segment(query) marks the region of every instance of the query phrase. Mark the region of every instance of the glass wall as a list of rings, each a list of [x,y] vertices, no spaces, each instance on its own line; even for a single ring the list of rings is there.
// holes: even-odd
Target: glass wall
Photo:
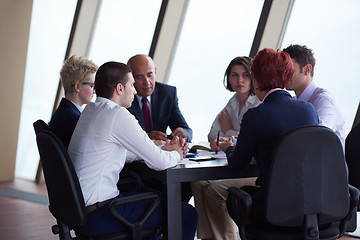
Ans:
[[[63,62],[76,6],[76,0],[60,1],[34,0],[33,5],[26,68],[19,133],[17,154],[15,176],[21,178],[34,179],[36,174],[39,161],[39,156],[37,148],[35,135],[32,123],[38,119],[42,119],[48,122],[50,119],[53,106],[60,77],[59,73]]]
[[[221,1],[197,0],[192,0],[189,4],[174,61],[169,77],[168,82],[171,85],[177,86],[180,108],[189,125],[193,129],[194,135],[193,142],[203,141],[207,141],[207,135],[216,116],[225,106],[228,101],[234,93],[227,91],[223,84],[223,79],[225,71],[230,61],[237,56],[248,56],[250,51],[263,5],[264,0],[225,0]]]
[[[207,140],[207,135],[216,116],[226,104],[233,94],[225,89],[223,82],[224,73],[227,66],[234,57],[249,55],[264,0],[190,0],[167,83],[177,86],[180,108],[190,126],[194,131],[194,142]],[[360,16],[357,11],[360,7],[360,0],[336,0],[322,1],[302,0],[295,2],[281,48],[286,47],[290,44],[304,44],[313,49],[317,60],[314,79],[318,85],[329,90],[337,97],[347,121],[347,131],[350,130],[359,102],[360,96],[357,92],[360,86],[360,72],[359,63],[360,47],[356,42],[360,36],[360,29],[357,25],[360,21]],[[77,0],[59,1],[34,0],[30,33],[19,136],[15,175],[18,177],[34,179],[39,159],[32,123],[39,118],[49,122],[59,79],[59,72],[63,62]],[[100,65],[108,61],[126,62],[132,55],[140,53],[148,54],[151,44],[162,0],[135,0],[131,1],[103,0],[101,3],[92,37],[86,57]]]
[[[76,6],[77,0],[59,1],[34,0],[31,23],[27,61],[19,135],[15,176],[34,180],[39,162],[39,157],[32,123],[38,119],[42,119],[48,123],[50,119],[60,77],[59,73],[63,62]],[[148,54],[151,44],[162,0],[154,0],[150,1],[144,0],[129,1],[105,0],[101,4],[87,57],[100,66],[107,61],[118,61],[125,62],[133,55],[139,53]]]
[[[118,61],[126,63],[129,58],[136,54],[148,54],[150,49],[151,44],[156,25],[157,20],[161,5],[162,0],[134,0],[130,1],[106,0],[101,2],[97,21],[96,23],[91,45],[89,49],[88,58],[92,60],[99,66],[108,61]]]
[[[351,129],[360,98],[359,90],[360,88],[360,70],[359,66],[360,46],[358,43],[360,36],[360,29],[359,25],[360,19],[359,11],[360,7],[360,1],[356,0],[346,0],[340,1],[336,0],[322,1],[303,0],[295,2],[281,48],[285,48],[291,44],[298,44],[305,45],[313,49],[316,62],[314,76],[314,80],[318,86],[327,89],[335,95],[341,107],[346,120],[346,128],[348,133]]]

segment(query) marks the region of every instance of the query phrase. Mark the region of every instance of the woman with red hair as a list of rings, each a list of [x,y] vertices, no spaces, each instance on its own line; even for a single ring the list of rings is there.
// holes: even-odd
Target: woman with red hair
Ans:
[[[276,51],[272,49],[262,49],[255,57],[252,62],[251,71],[254,77],[254,81],[255,93],[262,102],[259,106],[248,110],[244,115],[242,121],[240,131],[236,145],[233,144],[229,139],[221,138],[220,146],[227,156],[229,167],[236,170],[241,171],[246,169],[253,158],[256,160],[260,171],[256,184],[260,186],[266,185],[271,164],[272,153],[280,137],[287,132],[295,128],[308,125],[318,125],[318,117],[315,109],[310,103],[294,100],[287,91],[283,90],[293,77],[294,71],[291,58],[287,53]],[[257,196],[260,202],[264,194],[260,191]]]

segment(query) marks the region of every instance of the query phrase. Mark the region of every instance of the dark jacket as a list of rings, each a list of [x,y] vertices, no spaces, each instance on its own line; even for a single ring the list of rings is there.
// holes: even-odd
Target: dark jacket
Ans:
[[[241,125],[240,132],[238,136],[236,147],[229,147],[226,152],[228,162],[230,167],[237,170],[245,170],[254,156],[260,170],[260,175],[257,181],[258,185],[266,184],[267,179],[270,169],[273,152],[280,137],[287,132],[295,128],[308,125],[319,125],[318,116],[316,111],[312,104],[306,102],[293,99],[288,92],[282,90],[273,92],[265,98],[264,102],[257,107],[250,109],[244,114]]]
[[[188,137],[187,141],[191,142],[192,136],[192,131],[186,122],[179,108],[178,104],[178,100],[176,87],[171,86],[164,84],[156,82],[154,91],[151,96],[151,108],[152,126],[152,130],[156,130],[165,133],[168,126],[172,131],[179,127],[184,129]],[[139,101],[135,97],[131,107],[127,109],[134,115],[143,129],[145,130],[145,125],[143,116],[140,107]]]
[[[63,97],[57,109],[53,115],[49,124],[50,129],[54,132],[55,136],[56,134],[64,144],[67,149],[72,135],[81,113],[75,105],[70,101],[64,98]]]

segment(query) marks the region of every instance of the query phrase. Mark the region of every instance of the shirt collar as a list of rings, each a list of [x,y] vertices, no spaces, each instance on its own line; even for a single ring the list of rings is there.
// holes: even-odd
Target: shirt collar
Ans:
[[[143,102],[142,101],[142,99],[143,97],[136,94],[137,95],[135,95],[139,103]],[[147,98],[149,105],[151,101],[151,96],[147,96],[146,98]]]
[[[309,101],[310,97],[314,94],[313,93],[317,87],[315,83],[313,82],[315,81],[311,81],[310,83],[300,95],[297,99],[300,100],[305,101]]]
[[[247,105],[251,105],[254,104],[254,103],[257,99],[257,97],[254,93],[253,95],[249,95],[249,96],[245,104],[247,107]]]
[[[120,106],[113,101],[107,98],[101,97],[97,97],[95,102],[98,103],[96,102],[105,103],[115,106]]]
[[[253,95],[249,95],[245,103],[245,106],[249,106],[253,105],[256,100],[258,99],[256,95],[254,93]],[[240,102],[239,100],[236,93],[235,93],[232,98],[233,99],[235,99],[235,101],[231,101],[231,105],[235,108],[237,105],[238,107]]]
[[[266,93],[265,97],[264,98],[261,103],[264,102],[267,97],[272,93],[276,91],[285,91],[283,89],[279,88],[275,88],[273,89],[272,89]]]
[[[80,112],[80,114],[83,110],[83,108],[75,103],[71,101],[70,101]]]

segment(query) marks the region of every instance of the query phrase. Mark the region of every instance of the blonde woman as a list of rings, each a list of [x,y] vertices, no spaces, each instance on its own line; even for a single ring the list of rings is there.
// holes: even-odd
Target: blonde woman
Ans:
[[[54,134],[58,136],[67,148],[76,125],[82,111],[82,105],[89,103],[92,99],[95,92],[94,88],[95,74],[98,68],[97,65],[83,57],[77,57],[73,55],[65,61],[60,72],[61,80],[65,93],[65,97],[61,101],[57,109],[53,115],[49,124],[50,127]]]

